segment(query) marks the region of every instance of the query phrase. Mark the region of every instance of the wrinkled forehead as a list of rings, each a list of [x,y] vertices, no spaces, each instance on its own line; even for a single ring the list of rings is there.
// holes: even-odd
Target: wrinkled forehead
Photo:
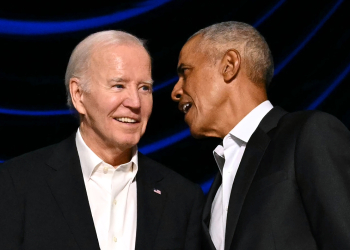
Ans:
[[[151,68],[151,60],[150,56],[144,47],[140,45],[136,44],[109,44],[105,45],[95,46],[91,54],[90,60],[92,63],[103,64],[103,63],[120,62],[132,61],[137,60],[141,64],[146,64]]]

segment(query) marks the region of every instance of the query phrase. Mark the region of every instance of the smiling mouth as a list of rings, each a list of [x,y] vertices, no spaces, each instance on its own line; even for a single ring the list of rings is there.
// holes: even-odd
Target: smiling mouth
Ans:
[[[138,122],[134,119],[126,117],[122,117],[118,118],[113,118],[116,120],[123,123],[136,123]]]
[[[184,114],[187,114],[192,105],[191,103],[187,103],[182,106],[182,110]]]

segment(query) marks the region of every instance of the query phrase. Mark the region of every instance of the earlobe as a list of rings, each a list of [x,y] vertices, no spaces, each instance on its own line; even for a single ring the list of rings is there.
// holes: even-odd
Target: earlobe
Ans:
[[[241,57],[238,51],[234,49],[231,49],[227,50],[221,62],[222,66],[222,74],[225,82],[228,83],[232,81],[237,75],[239,73],[241,62]]]
[[[72,101],[73,104],[76,110],[81,114],[85,114],[85,110],[83,102],[83,91],[80,85],[81,84],[79,79],[77,78],[71,78],[69,82],[69,88]]]

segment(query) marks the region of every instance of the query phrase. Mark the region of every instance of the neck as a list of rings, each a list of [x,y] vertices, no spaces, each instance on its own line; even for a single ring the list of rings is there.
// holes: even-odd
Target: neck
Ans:
[[[263,102],[267,100],[267,95],[265,89],[256,85],[256,84],[250,82],[248,83],[241,84],[230,93],[235,93],[233,97],[229,99],[228,105],[226,107],[226,111],[228,119],[226,119],[226,122],[221,130],[222,132],[220,135],[221,138],[224,138],[239,122],[255,108]]]
[[[131,160],[133,147],[124,149],[117,146],[119,145],[108,145],[104,140],[93,133],[89,133],[89,131],[82,123],[79,128],[82,137],[86,145],[101,159],[105,162],[115,167],[115,168],[122,164],[129,162]]]

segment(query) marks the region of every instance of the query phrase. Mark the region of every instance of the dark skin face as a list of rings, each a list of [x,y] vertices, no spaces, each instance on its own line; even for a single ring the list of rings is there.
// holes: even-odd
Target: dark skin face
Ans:
[[[193,38],[185,44],[180,53],[178,64],[178,70],[179,80],[174,87],[171,96],[174,101],[179,102],[179,109],[185,113],[185,122],[189,125],[191,133],[195,138],[208,137],[217,137],[222,138],[247,114],[264,100],[266,100],[261,89],[257,89],[257,85],[250,82],[241,66],[241,57],[238,51],[234,49],[227,50],[223,57],[215,62],[204,53],[196,49],[201,38],[200,35]]]

